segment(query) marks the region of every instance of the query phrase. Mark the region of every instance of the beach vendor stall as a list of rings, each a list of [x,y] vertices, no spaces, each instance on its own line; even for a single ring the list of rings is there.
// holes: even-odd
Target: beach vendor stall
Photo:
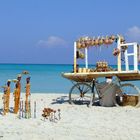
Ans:
[[[74,84],[70,90],[69,95],[69,103],[82,104],[86,103],[89,104],[94,104],[95,100],[95,94],[99,96],[98,97],[100,105],[104,106],[125,105],[129,105],[138,106],[139,104],[139,100],[140,92],[139,88],[134,85],[130,83],[121,83],[124,81],[140,80],[140,72],[138,68],[138,64],[140,53],[140,47],[137,42],[130,43],[126,43],[124,37],[120,35],[112,35],[110,36],[94,38],[88,37],[83,37],[74,42],[74,63],[73,72],[67,73],[62,73],[62,76],[72,81],[73,85]],[[89,68],[88,59],[88,51],[89,51],[91,47],[99,47],[107,45],[109,46],[113,44],[116,43],[116,48],[112,49],[112,53],[117,60],[117,69],[111,68],[108,63],[109,62],[104,61],[100,61],[96,62],[96,64],[95,68]],[[113,79],[109,84],[106,82],[99,83],[96,79],[100,77],[103,77]],[[85,67],[81,67],[77,64],[77,60],[79,59],[85,59]],[[133,60],[133,64],[131,68],[130,67],[130,62],[129,60],[130,56]],[[126,62],[122,66],[122,60]],[[131,52],[127,50],[131,47]],[[115,79],[114,81],[114,77],[116,77]]]

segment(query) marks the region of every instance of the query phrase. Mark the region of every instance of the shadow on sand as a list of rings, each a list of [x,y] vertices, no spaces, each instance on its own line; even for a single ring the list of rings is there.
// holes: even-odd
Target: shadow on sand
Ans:
[[[3,115],[3,110],[4,109],[0,108],[0,115]]]
[[[13,113],[13,107],[10,107],[9,112],[9,113]],[[3,115],[3,108],[0,108],[0,115]]]
[[[52,100],[54,101],[50,104],[59,104],[68,103],[69,101],[69,100],[68,96],[62,96],[60,97],[59,97],[55,99]]]
[[[52,100],[53,102],[50,104],[65,104],[65,103],[69,104],[69,97],[67,96],[61,96],[57,98]],[[77,102],[72,104],[79,105],[85,105],[89,106],[90,102]],[[92,105],[93,106],[100,106],[99,102],[100,101],[96,99]]]

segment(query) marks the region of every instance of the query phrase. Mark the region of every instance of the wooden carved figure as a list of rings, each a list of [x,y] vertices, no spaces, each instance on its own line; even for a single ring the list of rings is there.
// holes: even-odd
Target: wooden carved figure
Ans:
[[[3,114],[6,115],[6,113],[10,112],[9,111],[9,107],[10,93],[10,86],[11,80],[8,80],[6,86],[3,86],[4,91],[3,100]]]
[[[9,111],[9,107],[10,97],[10,86],[11,80],[9,80],[7,81],[6,92],[6,113],[10,112]]]
[[[20,92],[19,85],[20,84],[16,83],[14,91],[13,95],[14,93],[14,113],[17,114],[19,109],[20,99]]]
[[[26,95],[25,104],[25,115],[26,113],[25,117],[28,117],[30,113],[29,112],[29,103],[30,89],[30,77],[27,77],[26,80],[26,88],[25,86],[26,90],[26,94],[25,97]]]
[[[2,98],[3,100],[3,115],[6,115],[6,86],[2,87],[4,88],[4,93]]]
[[[18,80],[17,82],[19,91],[19,103],[20,101],[21,88],[21,75],[20,73],[17,77],[17,81]]]

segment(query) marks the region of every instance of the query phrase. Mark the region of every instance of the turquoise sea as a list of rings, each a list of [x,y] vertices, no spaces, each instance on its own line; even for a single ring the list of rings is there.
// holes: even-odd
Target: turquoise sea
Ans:
[[[72,85],[71,81],[68,80],[62,77],[61,74],[63,72],[71,72],[73,68],[73,66],[69,64],[70,65],[54,64],[0,64],[0,86],[6,85],[5,84],[8,79],[14,79],[18,76],[16,75],[20,73],[25,70],[26,70],[30,72],[31,80],[31,93],[68,93]],[[25,92],[25,84],[26,80],[25,80],[27,76],[26,75],[22,77],[22,92]],[[140,81],[134,81],[133,83],[139,87],[140,87]],[[13,90],[15,85],[12,82],[11,86],[11,90]],[[3,92],[3,89],[0,89],[0,92]],[[113,65],[112,67],[115,68],[117,67]],[[93,67],[91,64],[90,67]]]

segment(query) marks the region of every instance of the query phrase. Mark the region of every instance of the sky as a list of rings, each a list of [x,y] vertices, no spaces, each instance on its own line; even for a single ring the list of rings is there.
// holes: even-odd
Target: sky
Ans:
[[[0,63],[9,63],[44,64],[73,64],[73,43],[79,38],[83,36],[101,36],[121,34],[125,36],[127,42],[134,41],[140,42],[140,1],[138,0],[73,0],[0,0]],[[115,63],[114,59],[112,55],[107,53],[108,51],[111,52],[108,48],[103,46],[101,50],[91,49],[89,53],[91,55],[89,59],[90,63],[94,63],[97,58],[108,61],[111,65]]]

